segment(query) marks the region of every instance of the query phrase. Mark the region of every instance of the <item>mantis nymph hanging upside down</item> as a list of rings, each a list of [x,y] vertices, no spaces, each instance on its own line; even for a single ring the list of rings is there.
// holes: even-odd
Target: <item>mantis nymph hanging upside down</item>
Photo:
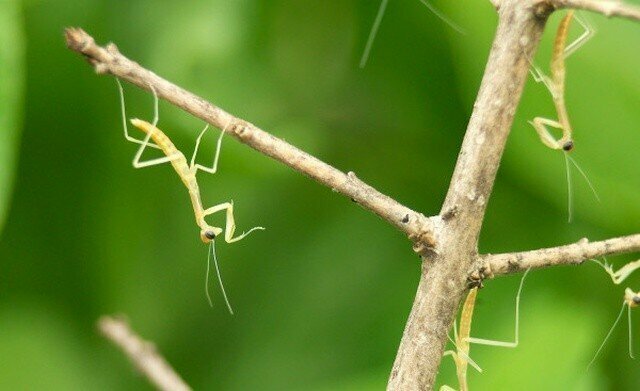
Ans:
[[[607,334],[587,368],[588,368],[593,364],[622,317],[625,307],[627,308],[628,322],[628,342],[629,356],[633,359],[635,358],[633,354],[633,347],[631,309],[640,306],[640,293],[636,293],[631,288],[625,288],[624,297],[622,307],[614,323]],[[612,265],[608,264],[605,258],[604,263],[596,260],[592,260],[603,268],[610,276],[614,284],[617,285],[621,284],[631,273],[640,268],[640,259],[626,264],[617,271],[614,272]]]
[[[586,31],[568,46],[567,39],[571,21],[574,16],[574,11],[570,10],[562,20],[558,28],[554,44],[551,62],[551,78],[545,75],[534,65],[532,73],[536,82],[543,82],[551,93],[558,117],[558,121],[540,117],[536,117],[530,122],[538,134],[543,144],[552,149],[564,151],[565,163],[567,173],[569,222],[572,218],[572,196],[569,163],[570,161],[585,179],[598,202],[599,198],[593,186],[584,172],[569,154],[574,148],[573,132],[568,116],[565,100],[565,87],[566,75],[565,60],[588,40],[593,36],[593,30],[584,22],[575,17]],[[558,140],[551,134],[547,127],[551,127],[562,131],[562,135]]]
[[[184,154],[180,152],[166,134],[156,127],[158,120],[158,97],[152,87],[151,89],[154,95],[154,119],[152,124],[140,119],[131,119],[131,123],[147,135],[143,140],[136,139],[128,134],[128,130],[126,118],[123,89],[120,81],[116,79],[120,92],[122,116],[125,138],[130,141],[141,145],[133,158],[133,166],[137,169],[170,162],[189,192],[197,225],[200,229],[200,238],[206,244],[210,244],[210,252],[214,257],[214,262],[224,299],[231,314],[233,313],[222,284],[214,248],[215,238],[224,233],[224,238],[227,243],[231,243],[241,240],[254,230],[264,230],[264,227],[255,227],[246,232],[234,237],[236,227],[233,212],[233,202],[226,202],[204,209],[202,204],[201,197],[196,175],[199,169],[214,175],[217,171],[217,167],[223,134],[226,128],[222,130],[217,142],[215,154],[211,168],[194,163],[197,154],[201,139],[207,130],[208,125],[204,128],[198,137],[190,163],[188,163]],[[226,229],[209,225],[205,220],[206,217],[220,211],[226,211]],[[165,156],[141,162],[142,155],[147,146],[161,150]],[[208,284],[209,266],[207,266],[206,293],[210,304],[211,300],[208,291]]]

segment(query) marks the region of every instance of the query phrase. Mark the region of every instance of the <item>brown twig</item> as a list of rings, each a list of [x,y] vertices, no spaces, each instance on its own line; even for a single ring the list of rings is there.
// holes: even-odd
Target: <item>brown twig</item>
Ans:
[[[483,264],[487,269],[488,274],[498,275],[514,273],[526,270],[530,268],[539,268],[562,265],[580,264],[586,260],[609,255],[614,255],[640,251],[640,233],[601,241],[590,242],[585,238],[575,243],[562,246],[521,252],[498,254],[493,255],[489,254],[481,256]]]
[[[549,0],[552,5],[556,8],[565,8],[585,10],[601,14],[608,17],[618,17],[630,19],[636,21],[640,21],[640,7],[627,4],[621,1],[611,0]]]
[[[141,339],[129,326],[124,320],[105,316],[99,319],[98,324],[98,328],[103,335],[122,350],[129,358],[140,372],[156,387],[161,390],[174,391],[186,391],[191,389],[156,350],[154,345]]]
[[[109,44],[104,48],[97,45],[92,37],[80,28],[67,28],[65,32],[67,47],[84,55],[99,74],[108,73],[148,91],[154,90],[157,96],[175,105],[212,125],[222,129],[240,141],[256,150],[281,162],[344,195],[381,217],[406,234],[416,245],[416,251],[423,254],[435,246],[433,222],[427,217],[404,206],[358,179],[353,172],[344,173],[286,142],[260,129],[251,123],[236,117],[198,96],[162,78],[122,55],[114,44]]]

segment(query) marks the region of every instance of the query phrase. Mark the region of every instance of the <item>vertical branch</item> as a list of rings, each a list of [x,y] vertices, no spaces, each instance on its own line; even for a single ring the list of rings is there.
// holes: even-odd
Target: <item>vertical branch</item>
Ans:
[[[505,145],[528,73],[529,63],[539,43],[549,9],[536,0],[502,0],[500,6],[498,27],[485,72],[442,211],[437,254],[433,259],[425,259],[420,284],[402,339],[388,384],[388,390],[427,390],[432,389],[447,338],[447,331],[451,325],[466,289],[466,281],[469,268],[477,259],[477,243],[483,219]]]

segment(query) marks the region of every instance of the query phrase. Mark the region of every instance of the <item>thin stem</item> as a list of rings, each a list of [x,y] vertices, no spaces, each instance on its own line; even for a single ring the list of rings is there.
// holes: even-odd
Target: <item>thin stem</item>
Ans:
[[[566,245],[529,251],[498,254],[489,254],[480,256],[481,263],[480,267],[484,266],[489,270],[486,274],[500,275],[520,272],[530,268],[533,269],[561,265],[580,264],[586,260],[609,255],[615,255],[640,251],[640,234],[634,234],[600,241],[590,242],[585,238],[575,243]]]

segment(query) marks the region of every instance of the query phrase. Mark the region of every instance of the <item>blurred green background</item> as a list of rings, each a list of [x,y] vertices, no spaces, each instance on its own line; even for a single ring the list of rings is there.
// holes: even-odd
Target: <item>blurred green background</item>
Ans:
[[[420,264],[403,235],[344,198],[229,138],[224,141],[219,174],[200,177],[205,206],[234,199],[239,231],[259,224],[268,228],[236,244],[217,246],[223,276],[236,316],[229,315],[214,283],[214,308],[209,308],[203,291],[207,248],[200,242],[185,188],[168,165],[134,171],[131,162],[136,146],[123,140],[116,84],[111,77],[98,76],[78,55],[66,49],[61,35],[65,26],[82,26],[102,44],[113,40],[124,54],[173,81],[345,171],[354,170],[359,177],[413,209],[435,215],[443,199],[483,71],[497,18],[488,1],[433,2],[467,32],[457,33],[416,0],[390,2],[365,69],[357,67],[379,5],[377,1],[60,1],[0,1],[0,276],[0,389],[149,389],[122,354],[96,334],[94,323],[101,314],[125,314],[136,331],[153,342],[195,389],[254,390],[383,390],[418,283]],[[527,121],[535,116],[556,117],[548,91],[529,80],[515,120],[482,233],[482,252],[511,251],[558,245],[586,237],[598,239],[640,231],[638,154],[640,113],[640,27],[629,22],[589,16],[599,34],[568,60],[567,98],[577,146],[573,156],[588,173],[603,202],[598,203],[574,170],[575,221],[568,225],[564,163],[561,155],[544,147]],[[516,350],[472,346],[472,357],[485,369],[482,375],[469,370],[471,389],[632,390],[640,383],[640,364],[628,358],[626,325],[621,322],[590,372],[585,369],[620,309],[623,291],[591,262],[582,267],[535,271],[528,277],[522,297],[520,345]],[[507,340],[513,337],[514,298],[519,276],[488,281],[477,302],[473,336]],[[160,126],[189,157],[202,122],[166,104],[160,104]],[[152,118],[152,97],[125,84],[128,117]],[[535,62],[546,70],[558,15],[554,14]],[[439,382],[457,387],[452,360],[444,359]],[[205,161],[213,150],[216,131],[203,144]],[[640,334],[640,316],[634,313],[634,335]],[[615,257],[616,265],[635,257]],[[627,286],[640,288],[637,276]]]

